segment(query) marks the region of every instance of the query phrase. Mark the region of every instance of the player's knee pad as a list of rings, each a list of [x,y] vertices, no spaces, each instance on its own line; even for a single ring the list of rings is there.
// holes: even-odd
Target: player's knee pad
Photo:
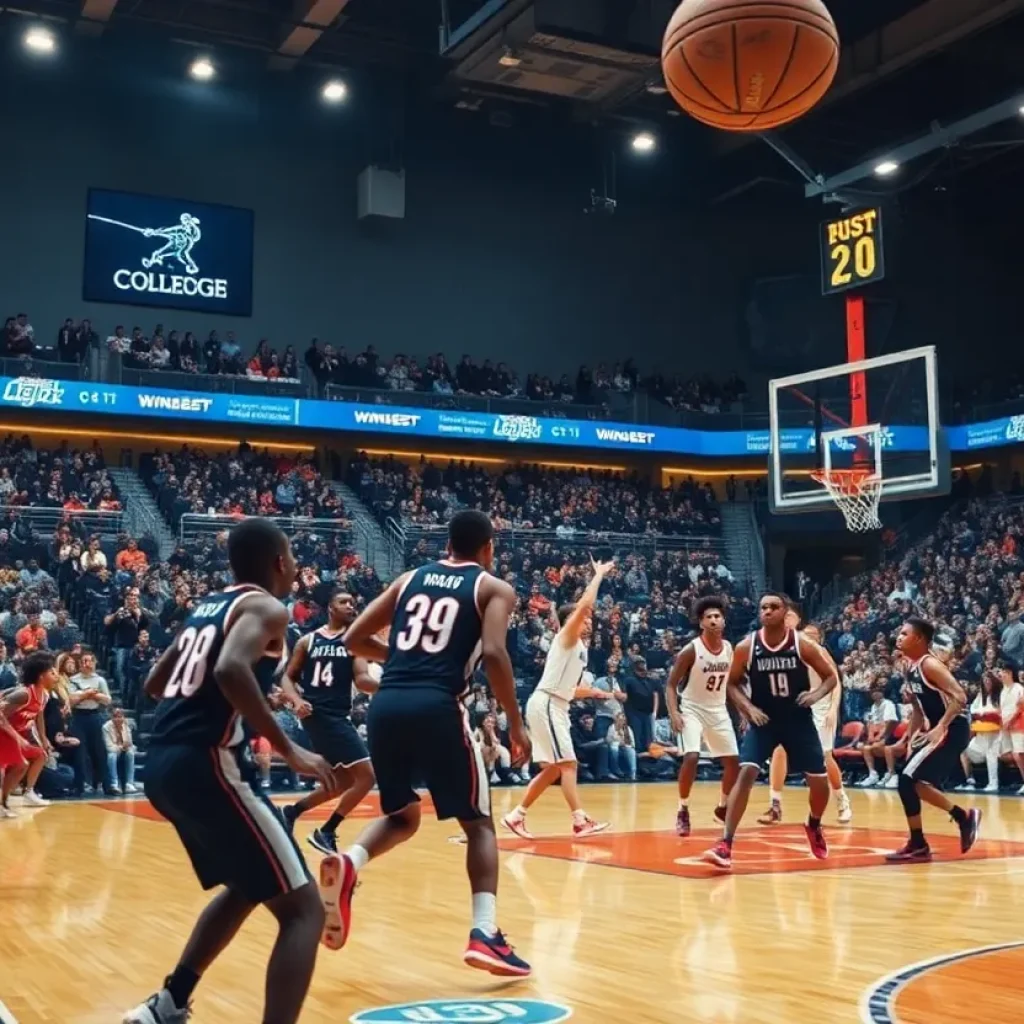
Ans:
[[[904,773],[900,773],[898,780],[898,792],[905,811],[908,817],[917,816],[921,811],[921,800],[916,788],[916,783],[914,779]]]

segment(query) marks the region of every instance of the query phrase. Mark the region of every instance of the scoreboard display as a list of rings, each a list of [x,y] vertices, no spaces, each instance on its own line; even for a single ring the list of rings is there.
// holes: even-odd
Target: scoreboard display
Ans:
[[[876,282],[885,277],[881,208],[873,207],[856,211],[850,211],[837,218],[822,223],[820,234],[823,295],[836,294]]]

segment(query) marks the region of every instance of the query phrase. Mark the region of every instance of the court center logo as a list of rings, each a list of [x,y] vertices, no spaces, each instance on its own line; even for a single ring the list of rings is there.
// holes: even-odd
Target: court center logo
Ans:
[[[452,999],[400,1004],[361,1011],[350,1017],[350,1024],[557,1024],[568,1019],[573,1010],[560,1004],[530,999]]]
[[[201,220],[188,212],[181,212],[178,223],[163,227],[149,227],[89,213],[87,219],[135,233],[151,239],[161,239],[150,252],[139,260],[142,270],[132,270],[126,267],[118,268],[113,275],[113,283],[120,291],[153,292],[169,294],[196,295],[206,298],[228,299],[228,283],[226,279],[201,277],[200,267],[193,256],[193,250],[202,239]],[[153,273],[153,268],[166,269],[172,273]]]

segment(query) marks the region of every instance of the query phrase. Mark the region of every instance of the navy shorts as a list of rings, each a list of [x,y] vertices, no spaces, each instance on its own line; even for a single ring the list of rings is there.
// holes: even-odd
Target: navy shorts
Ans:
[[[773,718],[764,726],[750,726],[742,739],[740,750],[740,764],[755,764],[761,768],[770,759],[775,748],[781,746],[787,754],[789,771],[813,775],[825,775],[824,758],[820,738],[809,710],[806,717]]]
[[[950,724],[943,744],[936,746],[927,745],[911,748],[903,773],[916,781],[930,784],[938,788],[943,786],[958,768],[960,756],[969,744],[971,736],[969,724],[965,718],[959,717]]]
[[[429,790],[438,819],[454,818],[466,821],[490,816],[489,781],[482,756],[470,729],[467,711],[456,698],[435,689],[403,687],[378,692],[369,705],[367,724],[370,757],[377,781],[382,811],[391,815],[419,800],[415,787],[423,784]]]
[[[347,716],[323,714],[314,711],[311,715],[304,719],[302,724],[314,751],[324,757],[332,767],[348,767],[356,763],[369,760],[369,754],[366,746],[355,727]]]
[[[145,768],[145,792],[154,808],[174,825],[204,890],[223,885],[257,905],[307,884],[312,880],[303,858],[278,811],[257,787],[257,776],[246,744],[237,749],[154,745],[148,750]]]

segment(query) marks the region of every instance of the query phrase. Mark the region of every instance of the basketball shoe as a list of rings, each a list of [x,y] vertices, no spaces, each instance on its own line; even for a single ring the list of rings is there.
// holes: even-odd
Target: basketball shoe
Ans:
[[[319,873],[319,890],[325,913],[325,924],[320,943],[329,949],[336,950],[343,948],[350,933],[351,923],[351,902],[357,879],[357,872],[352,861],[347,855],[334,853],[325,857],[321,863]]]
[[[676,835],[680,837],[686,837],[690,835],[691,831],[691,821],[688,807],[682,806],[678,810],[675,827]]]
[[[328,856],[337,853],[337,842],[336,837],[333,833],[321,828],[317,828],[311,835],[307,837],[307,842],[318,851]]]
[[[932,854],[928,844],[913,846],[909,841],[905,846],[886,855],[884,860],[888,863],[926,863],[932,861]]]
[[[701,860],[711,864],[723,870],[731,870],[732,864],[732,852],[731,845],[723,839],[718,842],[715,846],[704,852],[701,856]]]
[[[483,930],[477,928],[471,931],[468,943],[463,955],[463,960],[468,966],[488,972],[493,975],[505,977],[528,977],[531,973],[531,966],[516,955],[499,930],[492,936],[487,936]]]
[[[525,815],[513,810],[501,818],[501,824],[516,835],[517,837],[530,840],[534,838],[533,834],[526,828],[526,820]]]
[[[814,857],[819,860],[827,859],[828,855],[828,848],[826,840],[820,824],[816,825],[812,825],[808,823],[804,825],[804,829],[811,852]]]
[[[610,827],[610,822],[598,822],[588,816],[584,816],[581,820],[573,820],[573,836],[576,838],[582,838],[591,836],[604,831]]]
[[[768,810],[757,819],[758,823],[764,825],[770,825],[782,823],[782,817],[781,802],[773,799]]]
[[[124,1015],[121,1024],[186,1024],[191,1013],[190,1006],[177,1007],[168,990],[165,988],[149,997],[146,1001]]]

